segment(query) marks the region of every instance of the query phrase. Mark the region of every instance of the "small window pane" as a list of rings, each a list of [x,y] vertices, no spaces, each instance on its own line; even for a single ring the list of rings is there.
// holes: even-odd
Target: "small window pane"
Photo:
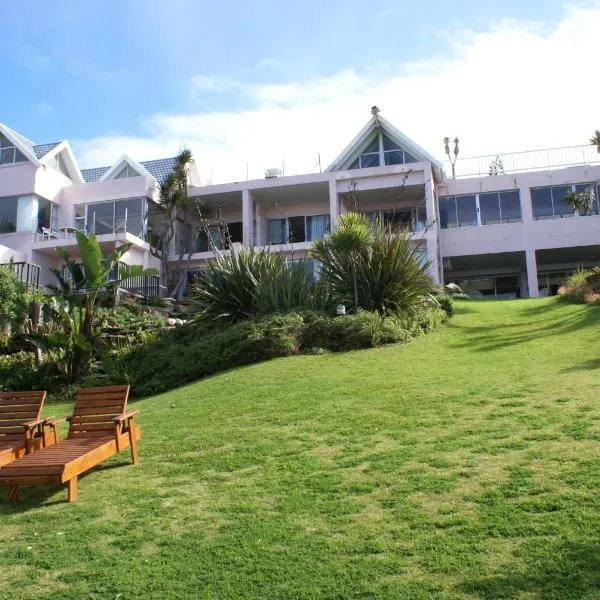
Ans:
[[[378,136],[362,151],[364,155],[365,154],[374,153],[379,153],[379,141]]]
[[[440,223],[442,229],[453,228],[457,226],[456,206],[455,199],[452,195],[451,197],[440,197],[439,200]]]
[[[232,222],[227,224],[229,239],[230,243],[243,243],[243,226],[242,222]]]
[[[481,224],[484,225],[496,224],[501,223],[500,206],[498,193],[488,193],[486,194],[480,194],[479,199]]]
[[[380,166],[379,153],[375,154],[362,154],[360,158],[360,162],[361,168],[376,167]]]
[[[98,235],[114,233],[114,202],[106,202],[104,203],[92,204],[88,206],[88,230]]]
[[[272,244],[280,244],[285,243],[286,237],[286,219],[273,219],[269,221],[269,242]]]
[[[17,149],[15,147],[15,162],[23,162],[27,160],[27,159],[23,153]]]
[[[388,151],[384,153],[385,164],[387,165],[404,164],[404,152],[401,150],[396,150],[392,151]]]
[[[571,192],[571,186],[556,186],[552,188],[552,192],[554,211],[554,216],[574,216],[574,209],[563,201],[564,196]]]
[[[456,199],[458,225],[459,227],[466,226],[472,226],[477,224],[476,203],[475,195],[467,195],[463,196],[457,196]]]
[[[15,147],[11,147],[7,148],[2,148],[0,151],[0,164],[10,164],[14,163],[15,151]]]
[[[330,214],[323,215],[309,216],[306,219],[306,241],[311,241],[323,238],[329,231],[330,225]]]
[[[405,151],[404,152],[404,159],[406,164],[411,163],[420,162],[419,160]]]
[[[599,214],[598,205],[598,200],[597,189],[595,188],[593,183],[588,183],[584,184],[577,184],[575,187],[575,191],[578,193],[586,193],[591,186],[594,193],[593,214]]]
[[[551,188],[539,188],[537,189],[531,189],[531,195],[533,218],[540,219],[551,218],[553,215]]]
[[[521,216],[520,195],[518,190],[510,190],[512,191],[500,192],[500,201],[502,222],[507,223],[521,221]]]
[[[399,150],[400,148],[397,143],[394,142],[384,135],[383,138],[383,147],[384,151],[393,150]]]
[[[289,239],[289,243],[294,243],[303,242],[306,240],[305,225],[305,216],[298,216],[289,218],[289,233],[288,235]]]
[[[10,141],[1,133],[0,134],[0,148],[11,147],[15,145]]]
[[[359,167],[359,160],[357,157],[351,164],[348,168],[349,169],[358,169]]]

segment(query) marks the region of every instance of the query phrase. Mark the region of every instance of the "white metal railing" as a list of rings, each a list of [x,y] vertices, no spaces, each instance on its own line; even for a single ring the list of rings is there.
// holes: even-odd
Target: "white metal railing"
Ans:
[[[483,176],[493,174],[510,174],[538,170],[554,169],[564,167],[600,163],[600,156],[595,145],[580,145],[576,146],[561,147],[510,153],[506,153],[458,159],[455,166],[455,174],[456,178]],[[447,159],[443,164],[446,177],[452,177],[452,168],[450,163]],[[495,164],[496,172],[489,173]]]

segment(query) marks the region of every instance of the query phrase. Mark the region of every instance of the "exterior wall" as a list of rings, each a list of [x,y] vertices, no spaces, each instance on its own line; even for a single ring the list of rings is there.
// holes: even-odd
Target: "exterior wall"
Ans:
[[[444,257],[468,256],[522,251],[526,253],[528,289],[530,297],[537,295],[537,267],[535,257],[535,250],[598,245],[600,241],[600,215],[557,218],[537,220],[533,218],[530,189],[549,186],[599,182],[600,178],[600,166],[587,166],[505,175],[443,181],[438,187],[438,194],[444,196],[471,194],[518,189],[520,197],[522,222],[442,229],[440,235],[442,253]]]
[[[4,165],[0,165],[0,197],[32,194],[35,188],[36,168],[31,162],[24,162],[23,163]]]

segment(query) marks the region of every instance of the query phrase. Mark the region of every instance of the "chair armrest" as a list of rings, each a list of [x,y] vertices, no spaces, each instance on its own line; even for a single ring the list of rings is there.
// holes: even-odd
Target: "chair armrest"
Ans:
[[[133,418],[138,415],[140,411],[138,410],[131,410],[133,411],[128,411],[118,416],[113,418],[113,422],[116,424],[122,423],[126,420],[132,419]]]
[[[60,423],[66,421],[68,421],[72,418],[69,416],[65,416],[57,418],[52,417],[48,417],[43,420],[44,425],[48,425],[54,428],[55,427]]]
[[[23,425],[26,431],[28,431],[32,429],[45,423],[45,419],[35,419],[37,420],[32,420],[25,423],[23,423]]]

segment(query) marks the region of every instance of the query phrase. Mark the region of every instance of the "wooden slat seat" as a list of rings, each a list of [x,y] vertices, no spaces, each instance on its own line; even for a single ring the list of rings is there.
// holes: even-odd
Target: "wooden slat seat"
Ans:
[[[44,445],[43,422],[40,415],[46,395],[46,391],[23,391],[21,392],[0,392],[0,468],[33,451]]]
[[[69,501],[75,501],[77,493],[77,476],[128,446],[131,448],[133,464],[137,464],[137,441],[142,433],[134,421],[138,411],[125,412],[129,386],[112,386],[101,388],[83,388],[79,390],[72,415],[66,418],[70,423],[68,438],[61,441],[58,435],[58,424],[60,420],[50,419],[46,420],[47,425],[54,430],[55,444],[46,447],[13,463],[0,471],[0,485],[10,486],[9,499],[15,501],[17,497],[18,485],[59,484],[69,484]]]

